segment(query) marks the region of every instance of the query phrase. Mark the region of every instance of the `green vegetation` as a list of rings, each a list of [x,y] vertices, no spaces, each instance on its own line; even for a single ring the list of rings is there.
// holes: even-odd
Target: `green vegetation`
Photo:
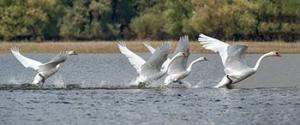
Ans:
[[[189,34],[195,41],[198,33],[204,33],[219,38],[230,40],[273,40],[296,41],[300,39],[300,0],[0,0],[0,39],[8,41],[13,40],[86,40],[99,39],[103,40],[130,39],[154,39],[158,40],[171,39],[178,39],[179,35]]]

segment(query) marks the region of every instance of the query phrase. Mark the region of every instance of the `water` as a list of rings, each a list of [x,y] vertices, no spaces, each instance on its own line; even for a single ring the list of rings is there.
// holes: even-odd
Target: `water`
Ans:
[[[38,88],[26,90],[10,88],[0,90],[0,124],[6,124],[15,125],[22,124],[26,125],[43,124],[50,125],[59,124],[63,125],[74,124],[147,124],[237,124],[300,124],[300,88],[299,80],[300,72],[298,64],[300,64],[300,55],[296,54],[286,54],[281,58],[267,58],[263,63],[259,70],[255,75],[244,81],[238,84],[236,89],[231,90],[221,89],[211,89],[224,76],[223,69],[218,55],[206,55],[210,61],[196,64],[192,72],[184,81],[189,83],[194,87],[189,89],[183,88],[157,88],[143,89],[127,88],[128,85],[136,76],[135,70],[130,65],[125,57],[119,54],[80,54],[82,55],[70,57],[62,66],[58,73],[47,80],[46,84],[55,88],[64,88],[69,85],[76,85],[81,86],[74,89],[40,89]],[[25,69],[11,54],[2,54],[0,57],[0,85],[4,85],[21,86],[25,83],[30,83],[35,74],[31,69]],[[25,55],[45,62],[50,59],[53,54],[25,54]],[[250,65],[254,65],[259,55],[249,55],[247,58]],[[190,58],[194,59],[201,55],[195,54]],[[142,54],[146,59],[148,54]],[[111,90],[98,88],[113,88]]]

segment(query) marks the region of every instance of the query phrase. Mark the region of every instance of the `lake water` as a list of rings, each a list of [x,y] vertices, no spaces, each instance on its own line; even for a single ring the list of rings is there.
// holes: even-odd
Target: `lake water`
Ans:
[[[46,81],[47,85],[57,88],[62,88],[69,85],[79,85],[74,89],[32,89],[23,90],[22,88],[9,87],[16,86],[31,82],[35,74],[31,69],[26,69],[10,54],[0,54],[0,84],[3,88],[0,91],[0,124],[5,124],[16,125],[21,124],[26,125],[43,124],[50,125],[58,124],[62,125],[75,124],[143,124],[147,125],[158,124],[237,124],[300,124],[300,76],[300,54],[283,54],[281,58],[271,57],[264,60],[258,72],[249,78],[237,84],[236,89],[231,90],[210,88],[217,84],[224,75],[223,70],[219,56],[215,54],[211,55],[197,54],[192,55],[189,59],[195,59],[199,56],[204,56],[208,57],[209,61],[195,64],[192,73],[183,81],[192,85],[192,88],[164,88],[160,89],[156,88],[144,89],[128,88],[128,84],[134,80],[137,74],[126,58],[119,54],[81,54],[77,56],[72,56],[65,62],[57,73]],[[46,63],[55,54],[24,54],[28,56]],[[246,57],[252,67],[260,55],[251,54]],[[144,54],[140,54],[146,58],[150,55]],[[112,90],[106,89],[100,88],[112,88]],[[163,79],[157,82],[162,83]],[[3,86],[9,86],[4,89]]]

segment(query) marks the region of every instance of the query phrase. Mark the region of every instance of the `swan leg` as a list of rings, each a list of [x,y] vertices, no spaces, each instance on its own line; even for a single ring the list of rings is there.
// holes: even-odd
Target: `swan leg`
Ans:
[[[46,82],[42,81],[39,83],[38,84],[39,86],[43,88],[44,87],[44,83]]]
[[[214,86],[214,88],[220,88],[226,86],[231,83],[231,82],[230,78],[229,80],[227,76],[228,75],[224,76],[222,80],[220,81],[218,85]]]

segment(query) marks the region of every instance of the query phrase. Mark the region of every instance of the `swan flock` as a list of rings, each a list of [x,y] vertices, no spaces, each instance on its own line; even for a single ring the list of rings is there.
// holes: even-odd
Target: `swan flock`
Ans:
[[[119,42],[117,45],[121,53],[127,58],[129,62],[136,71],[138,75],[135,80],[131,85],[136,86],[142,86],[151,84],[151,83],[164,77],[164,81],[163,85],[167,86],[170,84],[181,84],[185,83],[182,80],[188,76],[191,72],[194,64],[209,60],[205,57],[199,57],[188,64],[190,53],[189,44],[189,40],[188,36],[182,36],[177,43],[175,51],[171,55],[170,52],[171,48],[169,43],[165,42],[154,48],[148,43],[144,43],[145,47],[149,50],[151,54],[149,58],[145,59],[140,56],[136,54],[128,48],[124,42]],[[218,84],[213,87],[216,88],[222,88],[222,87],[231,89],[235,83],[237,83],[251,76],[256,73],[263,59],[274,56],[280,57],[280,54],[276,51],[272,51],[268,53],[264,54],[259,58],[254,67],[248,66],[245,59],[246,51],[248,47],[244,45],[233,44],[231,45],[214,38],[207,36],[203,34],[199,34],[198,40],[201,46],[206,49],[218,53],[221,58],[222,63],[224,67],[224,71],[225,75]],[[40,62],[30,58],[23,56],[19,51],[18,47],[11,48],[11,52],[18,61],[26,68],[31,68],[37,73],[33,79],[32,84],[41,85],[42,87],[47,78],[48,78],[57,72],[61,66],[61,64],[65,62],[68,56],[77,55],[76,51],[65,51],[60,53],[49,61],[45,63]]]

